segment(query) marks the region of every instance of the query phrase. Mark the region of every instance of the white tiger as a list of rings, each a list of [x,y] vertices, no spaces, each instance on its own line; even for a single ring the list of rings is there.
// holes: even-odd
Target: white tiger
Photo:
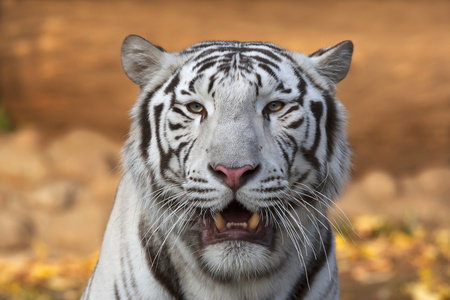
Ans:
[[[353,42],[345,41],[333,47],[320,50],[309,56],[289,51],[270,43],[213,41],[196,44],[178,53],[169,53],[139,37],[133,35],[126,38],[122,46],[122,65],[127,76],[141,88],[137,102],[132,111],[133,120],[128,140],[123,148],[124,170],[105,235],[99,260],[81,299],[339,299],[339,284],[332,227],[327,215],[349,172],[350,152],[345,132],[346,114],[343,106],[335,97],[335,85],[345,77],[349,69],[353,50]]]

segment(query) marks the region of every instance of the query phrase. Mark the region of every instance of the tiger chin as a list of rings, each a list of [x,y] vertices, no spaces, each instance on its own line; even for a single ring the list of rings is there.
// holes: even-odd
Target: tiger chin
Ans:
[[[353,42],[345,41],[309,55],[292,52],[270,43],[257,42],[211,41],[199,43],[177,53],[170,53],[138,36],[130,35],[124,41],[122,47],[122,65],[127,76],[140,87],[138,99],[131,112],[132,123],[128,139],[123,148],[124,171],[104,237],[100,257],[81,299],[339,299],[339,286],[333,230],[337,218],[334,201],[348,178],[351,152],[346,137],[346,111],[335,95],[335,87],[348,73],[353,51]]]

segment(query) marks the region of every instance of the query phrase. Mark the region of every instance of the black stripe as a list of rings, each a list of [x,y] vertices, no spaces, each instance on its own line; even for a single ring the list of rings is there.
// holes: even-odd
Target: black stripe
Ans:
[[[256,73],[257,81],[258,86],[261,87],[262,87],[261,75],[258,73]]]
[[[283,136],[280,136],[279,139],[281,139],[281,143],[278,139],[277,142],[280,145],[285,145],[285,148],[283,148],[283,155],[285,159],[288,166],[287,173],[289,177],[291,174],[295,157],[295,155],[298,151],[298,147],[295,139],[291,136],[283,132]],[[292,150],[291,155],[290,157],[287,150]]]
[[[283,84],[281,81],[275,89],[277,91],[284,90],[285,89]]]
[[[214,49],[208,49],[201,52],[192,59],[194,60],[198,60],[203,58],[215,52],[216,52],[216,48],[212,48]]]
[[[181,115],[185,118],[190,120],[194,120],[194,119],[185,114],[182,110],[177,107],[172,107],[172,111]]]
[[[253,74],[254,72],[254,70],[252,66],[248,65],[244,66],[240,65],[239,68],[241,71],[245,71],[248,74]]]
[[[210,80],[208,87],[208,94],[210,93],[212,89],[216,79],[215,75],[217,74],[215,74],[211,76],[209,80]]]
[[[205,193],[214,192],[212,191],[217,191],[217,189],[197,188],[199,187],[191,187],[186,189],[186,192],[195,192],[200,194]]]
[[[128,299],[132,299],[131,295],[130,294],[130,289],[128,283],[128,279],[125,270],[124,265],[125,267],[124,256],[125,255],[121,255],[120,258],[121,270],[122,268],[121,277],[123,286],[125,293],[125,298]]]
[[[289,139],[290,143],[290,148],[292,152],[292,165],[294,162],[294,158],[298,150],[298,146],[297,141],[293,136],[285,132],[284,131],[284,135]]]
[[[275,181],[283,179],[281,176],[271,176],[273,177],[269,177],[263,180],[261,180],[262,183],[266,183],[271,181]]]
[[[286,128],[292,129],[296,129],[302,125],[304,121],[304,118],[303,117],[299,119],[299,120],[291,122],[291,123],[286,126]]]
[[[165,152],[162,145],[161,138],[160,121],[161,123],[161,116],[164,105],[165,104],[160,104],[154,107],[154,111],[155,129],[157,146],[159,151],[160,157],[160,167],[159,171],[164,179],[163,173],[164,175],[163,169],[164,171],[169,163],[170,154],[165,153]]]
[[[212,55],[214,56],[207,57],[204,59],[198,62],[197,63],[193,68],[192,66],[192,71],[194,71],[202,65],[207,64],[205,63],[210,63],[212,61],[216,61],[217,59],[222,57],[222,55]]]
[[[297,70],[299,69],[294,69],[294,74],[296,75],[298,82],[297,89],[299,93],[299,95],[297,99],[296,100],[299,104],[301,106],[305,105],[304,104],[304,97],[305,97],[307,93],[306,86],[306,82],[299,71]]]
[[[115,300],[119,300],[121,299],[120,296],[118,289],[117,283],[115,281],[114,284],[114,294]]]
[[[195,182],[208,183],[208,181],[202,178],[194,177],[189,177],[189,180],[193,180],[191,181]]]
[[[188,145],[188,142],[182,142],[178,145],[177,149],[173,149],[172,154],[173,155],[174,155],[179,159],[179,155],[182,150]],[[179,160],[180,166],[181,164],[181,163]]]
[[[298,178],[295,182],[298,183],[302,183],[309,175],[311,171],[312,170],[309,170],[307,171]],[[304,199],[303,198],[302,196],[302,199],[303,200],[306,200]],[[309,198],[308,199],[309,201]]]
[[[288,94],[292,92],[292,89],[288,88],[288,89],[285,88],[282,82],[280,82],[278,86],[277,86],[275,90],[278,91],[282,92],[280,93]]]
[[[258,52],[263,54],[278,62],[281,62],[281,58],[276,54],[282,54],[280,53],[274,52],[264,49],[252,48],[252,47],[250,48],[243,48],[245,49],[241,52]]]
[[[327,92],[324,96],[326,102],[327,108],[326,130],[327,136],[327,157],[330,162],[332,156],[334,153],[336,134],[336,130],[338,126],[338,124],[336,104],[332,96],[328,93]]]
[[[277,76],[273,70],[268,66],[263,64],[259,64],[258,66],[265,71],[277,81],[279,80]]]
[[[152,241],[148,241],[148,236],[152,236],[156,238],[155,233],[151,231],[147,224],[148,222],[142,217],[139,224],[139,238],[141,242],[141,245],[144,251],[147,264],[154,277],[175,300],[183,300],[184,298],[181,291],[178,274],[172,262],[168,253],[170,250],[165,244],[160,252],[156,262],[153,265],[153,257],[156,257],[160,247],[160,245],[155,245]]]
[[[180,81],[179,77],[179,73],[177,73],[172,79],[165,89],[164,92],[166,94],[172,93],[178,85]]]
[[[258,56],[251,56],[252,58],[261,63],[267,65],[269,65],[274,68],[278,70],[280,70],[280,66],[275,63],[265,58]]]
[[[133,271],[133,267],[132,267],[130,254],[128,248],[125,248],[126,252],[126,261],[127,267],[130,272],[130,280],[131,288],[133,289],[135,296],[140,294],[137,288],[137,282]]]
[[[182,129],[186,128],[186,127],[179,123],[172,124],[174,123],[169,122],[169,129],[173,131],[175,130]]]
[[[320,165],[317,157],[316,156],[316,152],[320,142],[321,136],[321,132],[320,123],[323,113],[323,104],[320,102],[314,102],[314,101],[310,103],[310,108],[313,114],[316,121],[316,128],[314,142],[313,146],[309,149],[302,147],[302,151],[304,152],[304,156],[306,160],[312,164],[313,168],[318,170]]]
[[[316,259],[312,253],[307,263],[307,276],[301,277],[297,282],[294,287],[294,289],[288,299],[293,300],[303,299],[309,292],[308,283],[309,281],[310,286],[314,281],[317,275],[327,262],[327,258],[331,251],[333,242],[332,240],[333,236],[329,227],[328,221],[326,220],[328,227],[320,233],[323,237],[325,234],[325,239],[323,239],[324,247],[318,246],[319,252]]]
[[[194,139],[191,144],[189,148],[186,152],[186,154],[184,158],[183,159],[183,168],[186,164],[187,160],[188,159],[192,149],[196,141],[196,139]],[[184,167],[183,169],[185,169]]]
[[[324,107],[322,102],[318,102],[312,101],[310,104],[310,108],[313,114],[316,121],[316,128],[314,146],[313,144],[312,150],[315,152],[317,149],[321,137],[320,124],[323,114]]]
[[[279,187],[280,186],[276,187],[272,187],[259,189],[253,189],[251,190],[261,192],[265,193],[274,192],[280,191],[284,189],[284,187]]]
[[[181,138],[188,136],[188,134],[181,134],[183,135],[178,135],[174,137],[174,140],[179,140]]]
[[[196,76],[190,81],[189,86],[189,91],[193,93],[197,93],[196,92],[194,85],[197,80],[202,76],[198,75]]]
[[[289,165],[288,171],[288,175],[289,177],[290,170],[292,166],[292,165],[289,164],[290,158],[289,160],[289,156],[285,149],[283,148],[283,144],[278,140],[276,140],[276,142],[278,145],[282,153],[283,157],[285,160]]]
[[[148,158],[148,150],[152,135],[149,118],[149,104],[155,93],[161,89],[162,85],[160,85],[153,90],[149,92],[142,102],[140,109],[139,120],[141,131],[141,142],[140,146],[141,154],[145,162]]]
[[[300,106],[296,105],[294,106],[293,106],[282,115],[281,114],[280,118],[286,117],[285,116],[292,112],[296,110],[299,110]]]
[[[213,61],[208,63],[207,63],[202,66],[198,71],[198,73],[201,73],[206,70],[213,67],[217,62]]]

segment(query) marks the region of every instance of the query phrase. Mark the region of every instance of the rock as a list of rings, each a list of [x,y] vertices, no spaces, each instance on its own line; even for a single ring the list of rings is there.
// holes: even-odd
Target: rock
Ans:
[[[365,194],[361,185],[359,182],[354,181],[350,183],[350,185],[346,189],[342,199],[336,202],[336,205],[340,207],[337,211],[341,211],[345,214],[352,215],[367,214],[368,212],[367,202],[365,198],[367,197]]]
[[[379,171],[375,171],[370,173],[363,179],[362,184],[363,189],[366,195],[376,201],[386,201],[395,197],[398,196],[398,187],[395,179],[389,174],[385,172]]]
[[[0,150],[0,177],[4,178],[8,178],[8,180],[35,181],[45,179],[48,174],[48,165],[41,153],[32,152],[19,150],[12,147],[2,147]]]
[[[49,173],[49,163],[46,156],[43,152],[42,141],[41,135],[36,131],[30,129],[18,132],[9,137],[5,142],[0,145],[0,177],[3,181],[14,182],[19,182],[22,186],[27,183],[32,182],[36,182],[46,178]]]
[[[121,174],[119,173],[111,176],[106,177],[102,177],[94,181],[90,186],[94,197],[95,201],[102,203],[113,203],[115,196],[117,188],[121,178]]]
[[[29,208],[43,210],[50,212],[55,212],[67,209],[75,202],[80,195],[80,185],[73,181],[67,180],[58,180],[60,181],[55,181],[42,186],[32,191],[25,194],[26,203]]]
[[[409,194],[405,199],[405,204],[403,207],[403,211],[408,211],[419,220],[424,223],[434,227],[435,226],[443,228],[450,228],[450,220],[448,216],[448,206],[447,199],[443,199],[435,196],[436,195],[419,194],[415,195]]]
[[[73,177],[89,180],[96,177],[102,176],[106,176],[114,171],[120,160],[120,146],[116,145],[100,135],[89,131],[81,130],[72,131],[72,132],[53,142],[49,147],[47,152],[52,163],[54,170],[61,174]]]
[[[100,204],[87,198],[78,202],[68,210],[62,211],[59,213],[34,213],[32,217],[36,226],[36,238],[44,242],[54,254],[71,254],[86,255],[100,248],[103,236],[111,209],[112,201],[110,205]]]
[[[5,210],[0,212],[0,250],[5,251],[24,249],[28,247],[32,239],[33,233],[32,227],[30,221],[22,215]]]
[[[450,168],[437,168],[435,169],[429,169],[424,171],[417,176],[417,181],[420,188],[426,193],[427,193],[439,196],[450,195]]]
[[[42,151],[44,144],[44,138],[41,132],[34,128],[24,128],[19,131],[12,134],[10,140],[13,146],[19,149],[24,149],[36,151]]]

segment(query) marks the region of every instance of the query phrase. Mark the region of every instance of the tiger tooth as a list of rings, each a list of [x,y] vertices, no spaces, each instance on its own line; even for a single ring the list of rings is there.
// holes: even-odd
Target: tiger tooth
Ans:
[[[247,223],[249,228],[253,230],[255,230],[256,229],[258,225],[260,220],[260,216],[258,214],[254,213],[248,221]]]
[[[220,213],[216,213],[214,217],[216,228],[220,231],[224,229],[226,225],[226,223],[224,219]]]

